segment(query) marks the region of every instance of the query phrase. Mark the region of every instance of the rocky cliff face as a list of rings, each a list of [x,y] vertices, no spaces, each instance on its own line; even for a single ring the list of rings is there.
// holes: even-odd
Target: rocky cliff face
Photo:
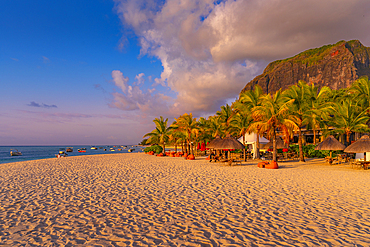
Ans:
[[[370,79],[370,48],[364,46],[356,39],[351,41],[341,41],[333,45],[328,45],[318,48],[305,51],[293,57],[282,60],[278,60],[271,63],[267,66],[262,74],[258,76],[248,83],[242,91],[253,89],[255,85],[260,85],[266,93],[273,93],[280,89],[286,89],[290,86],[296,84],[299,80],[303,80],[309,83],[313,83],[320,88],[326,86],[335,89],[345,88],[349,86],[360,77],[367,75]]]

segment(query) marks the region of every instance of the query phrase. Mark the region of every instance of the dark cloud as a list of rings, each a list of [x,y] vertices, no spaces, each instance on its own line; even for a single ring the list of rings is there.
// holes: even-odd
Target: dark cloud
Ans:
[[[41,104],[37,103],[33,101],[28,104],[27,105],[32,107],[47,108],[57,108],[57,106],[55,105],[48,105],[43,103]]]

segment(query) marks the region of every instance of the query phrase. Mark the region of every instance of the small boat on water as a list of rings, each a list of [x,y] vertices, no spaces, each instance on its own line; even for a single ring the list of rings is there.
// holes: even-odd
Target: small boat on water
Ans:
[[[80,148],[82,149],[78,149],[78,152],[82,153],[81,152],[85,153],[86,152],[86,148]]]
[[[58,153],[59,154],[54,155],[58,158],[65,157],[69,154],[67,154],[65,149],[63,148],[61,148]]]
[[[66,157],[69,155],[66,153],[60,153],[55,155],[57,158]]]
[[[114,148],[110,148],[110,151],[115,151],[115,149]]]
[[[67,147],[66,150],[66,152],[73,152],[73,147]]]
[[[132,152],[136,150],[132,148],[127,150],[129,151],[127,152]]]
[[[14,152],[11,148],[10,155],[13,156],[20,156],[23,154],[21,152],[17,150],[15,151]]]
[[[90,148],[93,150],[97,150],[99,148],[93,147]]]

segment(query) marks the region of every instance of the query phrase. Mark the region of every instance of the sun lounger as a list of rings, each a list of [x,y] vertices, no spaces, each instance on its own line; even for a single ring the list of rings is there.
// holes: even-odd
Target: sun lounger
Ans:
[[[241,165],[242,163],[242,161],[240,160],[231,159],[227,161],[230,166],[235,165],[239,165],[237,164]]]

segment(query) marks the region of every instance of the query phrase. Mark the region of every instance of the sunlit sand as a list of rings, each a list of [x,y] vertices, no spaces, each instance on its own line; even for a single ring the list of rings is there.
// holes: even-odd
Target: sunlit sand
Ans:
[[[305,163],[295,162],[278,163],[282,169],[272,170],[257,168],[256,162],[247,162],[240,166],[226,166],[219,163],[210,163],[202,159],[188,161],[182,158],[158,157],[142,154],[111,154],[30,161],[0,165],[0,243],[10,246],[33,244],[40,245],[131,246],[341,246],[370,246],[370,171],[350,169],[349,165],[330,166],[317,159]]]

